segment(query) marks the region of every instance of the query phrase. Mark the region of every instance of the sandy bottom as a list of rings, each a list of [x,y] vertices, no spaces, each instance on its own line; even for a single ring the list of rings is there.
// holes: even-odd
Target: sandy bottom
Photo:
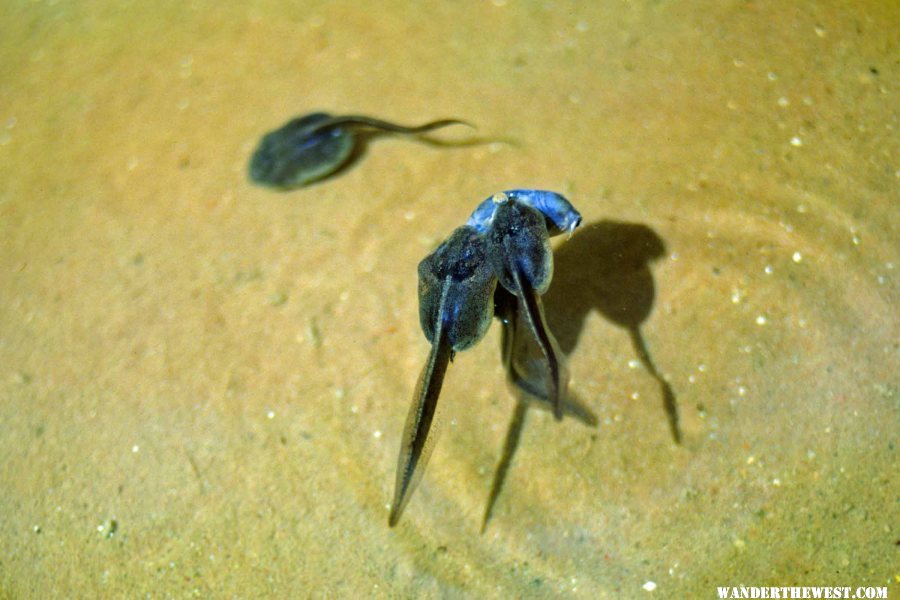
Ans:
[[[359,11],[357,3],[261,1],[252,8],[218,8],[214,2],[14,2],[5,10],[0,59],[0,597],[713,597],[717,585],[897,586],[900,536],[898,460],[898,227],[897,4],[889,2],[546,2],[386,3]],[[503,379],[496,323],[483,343],[455,358],[442,393],[443,429],[430,465],[398,528],[386,527],[400,433],[428,345],[418,326],[415,265],[488,195],[515,186],[563,191],[583,213],[586,225],[569,240],[557,240],[556,276],[545,299],[550,321],[569,357],[573,391],[598,419],[597,427],[531,410],[511,436],[518,440],[485,532],[482,521],[516,404]],[[330,181],[287,194],[253,186],[246,178],[247,159],[260,135],[289,118],[315,109],[372,115],[406,124],[456,116],[477,124],[476,143],[438,147],[400,138],[377,138],[357,165]],[[663,404],[667,388],[678,405],[684,443],[673,444]],[[473,137],[462,128],[434,136],[453,143]]]

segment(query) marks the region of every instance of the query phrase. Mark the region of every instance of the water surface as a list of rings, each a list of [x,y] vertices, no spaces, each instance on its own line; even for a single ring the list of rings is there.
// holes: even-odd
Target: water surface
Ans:
[[[897,523],[897,210],[897,9],[888,3],[607,2],[386,3],[361,11],[353,3],[269,2],[226,8],[204,2],[125,5],[99,0],[86,3],[11,3],[0,47],[0,482],[0,596],[408,597],[649,597],[643,586],[653,581],[657,597],[709,597],[721,585],[896,585]],[[598,418],[598,427],[529,410],[485,534],[480,525],[516,403],[502,380],[498,327],[451,365],[443,393],[444,429],[424,479],[396,529],[386,527],[397,449],[413,386],[428,349],[417,319],[416,266],[485,196],[519,186],[565,192],[586,218],[577,235],[557,242],[556,278],[544,301],[574,378],[570,387]],[[252,186],[245,176],[247,160],[260,135],[288,118],[315,110],[367,114],[406,124],[453,116],[478,124],[478,135],[511,141],[439,149],[386,137],[339,178],[285,195]],[[664,406],[666,385],[678,406],[683,444],[674,445]]]

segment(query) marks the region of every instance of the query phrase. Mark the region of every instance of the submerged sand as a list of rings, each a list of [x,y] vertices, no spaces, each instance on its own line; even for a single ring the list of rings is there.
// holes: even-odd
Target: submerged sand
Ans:
[[[898,571],[898,230],[897,5],[889,2],[552,2],[404,3],[262,2],[227,9],[211,2],[11,2],[0,50],[0,597],[713,597],[719,585],[887,586],[896,594]],[[395,530],[386,526],[401,431],[427,345],[417,323],[416,264],[487,195],[515,186],[561,190],[580,208],[586,223],[570,240],[557,240],[556,276],[545,300],[549,319],[569,357],[573,392],[598,417],[597,427],[529,410],[484,534],[481,522],[516,402],[504,383],[496,324],[482,344],[456,357],[444,386],[442,435],[418,491]],[[250,185],[245,163],[259,136],[293,116],[318,109],[366,114],[409,124],[455,116],[477,124],[477,144],[437,147],[392,137],[375,140],[362,160],[338,178],[288,194]],[[678,406],[684,443],[673,444],[663,404],[667,384]],[[473,134],[449,129],[435,137],[460,142]]]

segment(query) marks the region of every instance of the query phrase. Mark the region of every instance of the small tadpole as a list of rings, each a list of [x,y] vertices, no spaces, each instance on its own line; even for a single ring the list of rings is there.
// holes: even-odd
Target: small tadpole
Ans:
[[[442,119],[415,126],[405,126],[361,115],[334,116],[323,112],[315,112],[289,121],[279,128],[265,134],[251,157],[248,172],[251,181],[260,185],[283,190],[296,189],[332,176],[353,164],[364,154],[368,140],[378,134],[390,134],[419,135],[452,125],[473,125],[459,119]]]

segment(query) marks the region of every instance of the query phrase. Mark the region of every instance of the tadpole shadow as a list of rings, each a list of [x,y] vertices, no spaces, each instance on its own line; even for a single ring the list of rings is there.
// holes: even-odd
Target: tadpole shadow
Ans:
[[[565,354],[570,355],[576,347],[588,314],[596,309],[603,317],[627,331],[636,354],[643,365],[659,385],[663,405],[673,440],[680,445],[681,437],[676,399],[670,384],[661,374],[652,359],[643,337],[640,328],[651,312],[655,297],[655,285],[650,265],[666,253],[664,241],[646,225],[605,220],[585,226],[555,252],[556,276],[544,299],[548,322]]]
[[[650,265],[665,254],[665,243],[651,228],[641,224],[604,220],[582,226],[575,235],[557,248],[554,258],[554,279],[543,300],[547,322],[566,358],[575,351],[588,315],[595,310],[608,320],[627,331],[638,359],[659,385],[663,407],[674,443],[681,444],[681,436],[676,398],[672,387],[655,366],[640,330],[652,309],[655,297],[655,287]],[[528,349],[513,349],[509,340],[517,324],[504,322],[502,349],[503,360],[516,402],[490,492],[482,523],[482,534],[486,528],[512,462],[524,425],[528,408],[532,405],[544,407],[548,404],[537,391],[542,387],[529,385],[535,378],[535,371],[519,377],[510,355],[528,353]],[[570,391],[565,400],[565,415],[574,417],[586,425],[597,426],[596,416]],[[502,296],[497,296],[497,315],[502,318],[509,311]]]

